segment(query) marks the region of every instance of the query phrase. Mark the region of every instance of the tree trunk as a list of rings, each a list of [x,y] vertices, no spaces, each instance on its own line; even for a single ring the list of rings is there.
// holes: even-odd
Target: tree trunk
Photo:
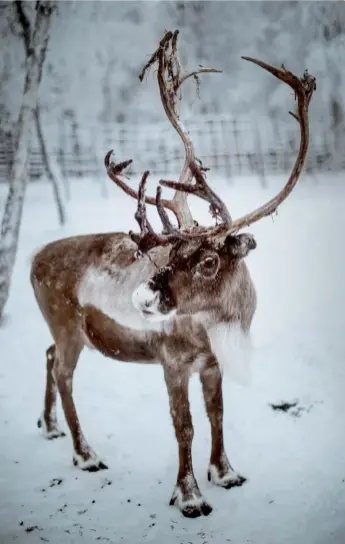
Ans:
[[[49,1],[36,2],[36,15],[33,34],[30,40],[30,46],[26,61],[26,75],[21,108],[17,128],[14,157],[10,177],[10,185],[1,226],[0,251],[0,320],[3,315],[3,311],[8,298],[17,249],[27,178],[27,167],[30,138],[34,111],[37,106],[37,98],[48,41],[51,16],[56,3]]]
[[[38,140],[45,169],[48,178],[52,183],[54,198],[57,206],[59,221],[61,225],[65,224],[66,220],[66,216],[65,209],[63,201],[60,190],[60,187],[57,176],[54,171],[46,148],[45,141],[43,133],[39,106],[37,106],[34,111],[35,122]]]
[[[47,176],[52,183],[54,196],[57,207],[60,224],[63,225],[66,221],[66,215],[64,206],[59,187],[58,178],[53,169],[48,155],[41,123],[40,108],[38,104],[34,111],[35,122],[38,141],[40,148],[43,161]],[[32,32],[31,31],[31,24],[21,0],[16,0],[15,5],[18,21],[22,28],[23,38],[26,57],[28,57],[30,53],[30,45]]]

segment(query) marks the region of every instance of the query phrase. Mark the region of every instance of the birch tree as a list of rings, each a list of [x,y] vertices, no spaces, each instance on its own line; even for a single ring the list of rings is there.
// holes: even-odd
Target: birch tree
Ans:
[[[34,112],[37,106],[37,99],[48,42],[51,19],[55,6],[55,1],[36,1],[36,13],[26,59],[26,74],[23,94],[16,134],[15,148],[9,183],[9,190],[5,206],[1,227],[0,250],[0,319],[2,318],[5,305],[9,296],[12,272],[14,267],[17,250],[27,178],[27,165],[29,146],[34,117]]]
[[[52,165],[47,148],[41,120],[41,115],[40,106],[38,103],[34,111],[34,119],[38,142],[45,171],[48,179],[52,185],[54,198],[57,208],[59,221],[62,226],[66,221],[66,214],[60,188],[60,184],[56,170]],[[28,57],[30,47],[31,25],[30,21],[24,10],[23,3],[22,1],[15,1],[15,5],[17,13],[18,20],[21,26],[26,58]]]

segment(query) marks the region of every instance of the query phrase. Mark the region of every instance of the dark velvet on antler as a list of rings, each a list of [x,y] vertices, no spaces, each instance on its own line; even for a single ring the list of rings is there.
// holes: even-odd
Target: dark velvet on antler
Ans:
[[[186,236],[172,225],[166,212],[162,204],[161,195],[161,187],[157,187],[156,202],[157,210],[163,225],[163,230],[162,234],[155,233],[147,217],[145,198],[147,179],[149,175],[149,171],[145,171],[139,184],[137,209],[135,213],[135,218],[140,228],[140,234],[135,233],[132,231],[129,233],[131,238],[138,246],[138,254],[144,254],[154,247],[167,245],[179,240],[187,239]]]

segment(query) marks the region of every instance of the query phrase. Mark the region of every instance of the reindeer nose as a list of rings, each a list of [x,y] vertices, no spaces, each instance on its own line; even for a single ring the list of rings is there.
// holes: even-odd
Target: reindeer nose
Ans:
[[[156,304],[160,293],[152,291],[148,285],[148,284],[144,282],[133,292],[132,297],[132,302],[135,308],[140,311],[151,308]]]

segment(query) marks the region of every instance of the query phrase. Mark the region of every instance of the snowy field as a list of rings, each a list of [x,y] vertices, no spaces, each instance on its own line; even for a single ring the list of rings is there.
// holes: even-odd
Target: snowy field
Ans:
[[[134,228],[134,204],[114,187],[109,187],[110,198],[102,198],[99,184],[86,180],[73,181],[72,198],[68,206],[69,222],[63,229],[58,227],[50,185],[36,184],[28,189],[18,257],[5,321],[0,332],[0,544],[50,542],[54,544],[85,543],[226,544],[343,544],[345,540],[345,338],[345,260],[344,247],[345,225],[345,179],[333,177],[310,180],[304,176],[302,181],[274,219],[266,219],[249,229],[256,236],[258,247],[247,260],[258,291],[258,307],[252,328],[254,346],[250,384],[244,387],[224,379],[226,448],[233,466],[249,479],[244,486],[227,491],[210,485],[206,476],[210,446],[210,434],[197,375],[191,381],[191,398],[195,435],[193,446],[195,472],[202,492],[215,509],[209,517],[190,520],[168,504],[177,475],[177,448],[169,413],[168,400],[161,368],[115,363],[94,352],[84,350],[75,378],[75,397],[83,429],[92,446],[109,465],[109,470],[91,474],[82,472],[72,466],[72,445],[70,436],[54,441],[45,441],[35,424],[42,408],[45,377],[45,350],[52,340],[34,299],[29,280],[30,261],[34,252],[46,242],[72,234]],[[217,189],[226,200],[234,217],[274,195],[281,181],[271,181],[267,190],[260,189],[256,180],[240,179],[232,186],[218,182]],[[297,404],[286,412],[272,409],[270,404],[284,402]],[[193,201],[199,219],[208,221],[206,208]],[[5,197],[4,187],[0,187],[0,214]],[[59,410],[60,425],[68,429]]]

